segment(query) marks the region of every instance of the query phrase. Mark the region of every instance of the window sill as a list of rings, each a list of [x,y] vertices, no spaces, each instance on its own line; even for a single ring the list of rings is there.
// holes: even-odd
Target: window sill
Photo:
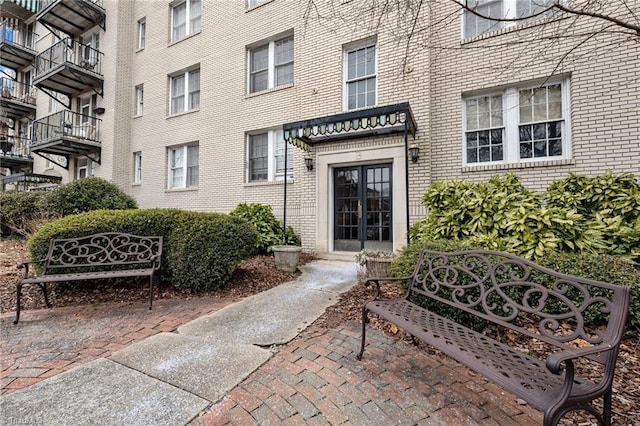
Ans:
[[[138,187],[142,186],[142,182],[135,182],[130,185],[133,187]]]
[[[134,114],[133,119],[137,119],[143,117],[143,115],[135,115]]]
[[[294,87],[294,83],[290,83],[288,84],[264,90],[258,92],[248,93],[245,95],[245,99],[247,99],[266,94],[288,89]]]
[[[200,110],[200,108],[196,108],[198,109],[195,109],[178,113],[174,114],[171,114],[166,117],[166,119],[169,119],[178,117],[186,115],[193,113],[199,112]]]
[[[244,183],[244,187],[260,187],[265,186],[284,185],[285,180],[276,180],[274,181],[266,181],[248,182]],[[295,179],[288,179],[287,181],[287,185],[289,185],[295,183]]]
[[[199,30],[199,31],[186,35],[182,38],[178,40],[172,41],[169,42],[168,47],[169,47],[173,46],[177,44],[193,37],[200,34],[202,31],[203,30]]]
[[[568,19],[565,17],[555,16],[545,18],[533,19],[530,21],[521,22],[514,25],[480,34],[472,37],[463,38],[461,41],[461,45],[469,44],[475,42],[501,36],[507,34],[549,24],[554,21],[558,21]]]
[[[245,11],[246,13],[257,9],[267,4],[274,2],[276,0],[267,0],[260,3],[250,7]]]
[[[193,186],[195,187],[177,188],[169,188],[165,190],[165,193],[171,193],[190,192],[196,191],[200,188],[197,186]]]
[[[543,167],[571,166],[575,165],[575,160],[571,159],[556,159],[552,160],[531,161],[515,163],[488,164],[480,165],[471,165],[463,166],[461,170],[463,173],[467,173],[485,171],[493,171],[508,170],[523,169]]]
[[[138,53],[143,51],[146,49],[143,47],[139,48],[138,47],[135,51],[135,53]]]

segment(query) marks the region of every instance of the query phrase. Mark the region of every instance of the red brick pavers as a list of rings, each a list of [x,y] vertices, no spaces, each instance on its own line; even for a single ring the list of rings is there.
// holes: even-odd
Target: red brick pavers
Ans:
[[[313,325],[288,344],[280,348],[272,358],[217,403],[192,422],[190,426],[219,425],[286,424],[331,425],[412,425],[416,424],[437,425],[541,425],[542,415],[528,406],[519,404],[516,398],[471,372],[456,362],[441,355],[434,355],[402,341],[398,341],[374,330],[368,330],[367,347],[362,362],[356,359],[356,352],[359,347],[359,324],[352,322],[335,329],[326,329]]]
[[[153,310],[149,310],[146,302],[110,304],[23,311],[20,322],[16,325],[12,324],[15,313],[0,314],[0,394],[5,395],[90,361],[108,356],[134,342],[158,333],[174,331],[177,327],[201,316],[214,312],[234,301],[206,297],[204,298],[154,300]]]

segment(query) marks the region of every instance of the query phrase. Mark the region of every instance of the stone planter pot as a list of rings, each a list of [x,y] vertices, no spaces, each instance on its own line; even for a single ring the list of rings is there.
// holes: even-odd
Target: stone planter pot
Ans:
[[[276,266],[277,269],[289,272],[294,272],[297,270],[297,266],[302,250],[302,248],[298,246],[281,245],[279,246],[273,246],[272,249],[274,254]]]
[[[391,264],[394,258],[382,257],[367,256],[365,259],[366,274],[368,278],[377,277],[391,277]]]

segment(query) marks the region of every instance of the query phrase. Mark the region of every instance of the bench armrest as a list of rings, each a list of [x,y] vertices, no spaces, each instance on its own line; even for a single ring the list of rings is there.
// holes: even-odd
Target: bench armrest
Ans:
[[[40,259],[42,260],[31,261],[18,263],[16,266],[17,269],[23,269],[25,270],[23,279],[28,277],[29,271],[29,265],[34,264],[43,263],[48,259]]]
[[[368,287],[375,284],[375,292],[373,300],[378,300],[380,293],[380,281],[390,282],[409,281],[412,277],[381,277],[371,278],[367,279],[364,283],[365,287]]]
[[[546,361],[546,367],[554,374],[560,375],[563,370],[563,364],[568,361],[592,355],[595,355],[613,350],[616,346],[604,343],[596,346],[581,348],[570,349],[551,354]]]

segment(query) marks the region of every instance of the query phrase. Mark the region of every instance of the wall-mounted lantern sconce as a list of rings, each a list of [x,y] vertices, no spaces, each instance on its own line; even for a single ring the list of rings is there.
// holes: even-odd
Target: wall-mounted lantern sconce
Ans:
[[[408,148],[409,152],[412,162],[415,163],[418,161],[419,157],[419,152],[420,150],[418,146],[419,145],[413,144]]]
[[[304,158],[305,164],[308,171],[312,171],[313,169],[313,159],[310,155],[306,155]]]
[[[94,114],[99,115],[104,114],[105,112],[105,108],[103,107],[98,107],[93,110]]]

